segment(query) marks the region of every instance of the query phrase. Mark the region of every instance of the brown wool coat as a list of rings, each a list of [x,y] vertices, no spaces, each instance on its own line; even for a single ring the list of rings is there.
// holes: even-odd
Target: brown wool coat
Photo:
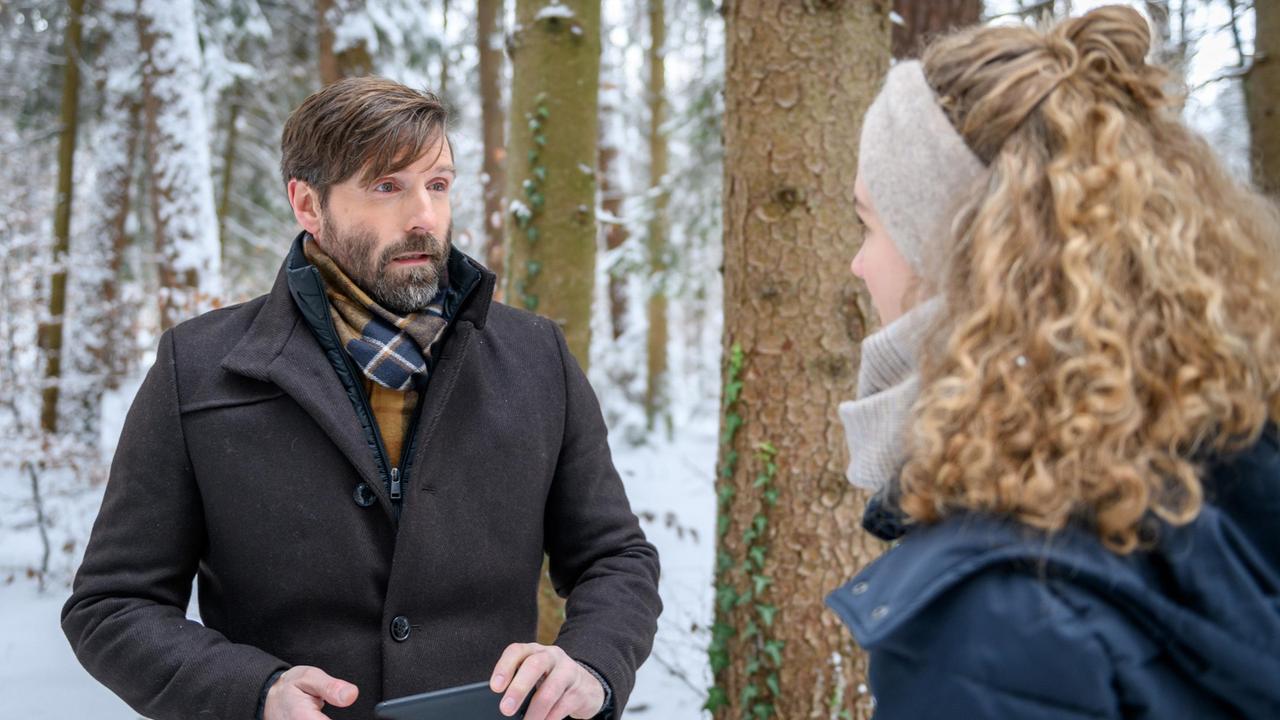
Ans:
[[[247,303],[205,314],[162,335],[158,355],[127,417],[101,510],[63,617],[64,630],[83,666],[139,712],[154,719],[253,718],[264,682],[276,671],[297,664],[315,665],[360,687],[359,701],[350,709],[326,709],[331,719],[369,718],[377,700],[486,679],[506,644],[535,639],[536,591],[544,548],[559,592],[568,596],[567,618],[557,644],[604,675],[622,711],[639,666],[649,653],[659,612],[657,555],[638,525],[613,465],[596,399],[555,323],[490,301],[494,277],[473,264],[484,276],[457,314],[421,405],[417,445],[398,527],[352,404],[293,300],[283,270],[270,294]],[[196,574],[203,626],[183,617]],[[378,502],[363,508],[353,500],[353,488],[362,481],[371,485]],[[397,616],[408,617],[412,632],[401,642],[388,630]]]

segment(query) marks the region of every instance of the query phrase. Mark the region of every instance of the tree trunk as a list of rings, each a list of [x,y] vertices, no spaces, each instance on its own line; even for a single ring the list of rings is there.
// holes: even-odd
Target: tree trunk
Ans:
[[[506,228],[506,302],[552,318],[563,328],[570,350],[585,370],[589,363],[591,301],[593,293],[596,254],[595,185],[600,49],[600,0],[516,0],[516,31],[511,48],[513,75],[510,106],[509,157],[507,193],[513,207]],[[553,596],[545,571],[539,601],[539,642],[553,642],[563,618],[563,602]]]
[[[1255,185],[1274,200],[1280,203],[1280,8],[1273,2],[1254,2],[1256,32],[1253,62],[1243,81],[1250,133],[1252,170]]]
[[[869,717],[872,708],[865,687],[866,660],[837,618],[823,607],[823,596],[877,556],[883,544],[861,531],[859,521],[867,497],[846,482],[843,432],[835,411],[837,403],[854,395],[859,344],[869,329],[870,303],[864,288],[847,270],[859,242],[853,204],[860,121],[889,65],[890,2],[773,3],[768,0],[740,0],[726,5],[725,153],[724,220],[725,345],[724,408],[719,466],[715,621],[710,652],[715,682],[707,702],[717,718],[788,718]]]
[[[652,204],[646,239],[649,262],[647,365],[645,405],[647,427],[652,431],[657,417],[666,410],[667,341],[668,337],[666,281],[668,263],[667,222],[667,199],[664,181],[668,165],[668,150],[663,128],[666,117],[665,78],[665,15],[664,0],[648,0],[649,31],[647,100],[649,107],[648,141],[650,158],[649,189]]]
[[[239,120],[244,94],[241,81],[237,80],[231,87],[226,99],[228,107],[227,120],[227,134],[223,152],[223,162],[221,171],[219,203],[217,212],[219,227],[219,237],[225,243],[227,219],[231,210],[232,187],[239,134]]]
[[[590,308],[594,278],[596,224],[594,214],[600,44],[600,1],[582,0],[556,3],[551,0],[517,0],[517,31],[511,53],[514,65],[509,136],[508,194],[516,208],[507,231],[508,264],[506,270],[508,302],[551,318],[563,327],[571,350],[584,369],[589,364]]]
[[[70,247],[70,228],[74,173],[74,157],[78,124],[83,0],[70,0],[68,7],[69,13],[64,44],[64,65],[59,137],[57,195],[54,223],[55,243],[50,281],[48,315],[38,329],[38,344],[45,358],[45,369],[42,393],[41,426],[45,433],[53,434],[58,431],[58,405],[62,368],[64,318],[66,309],[68,256]]]
[[[139,37],[144,58],[143,95],[152,212],[160,283],[160,326],[164,330],[215,305],[220,289],[220,254],[209,151],[209,136],[202,92],[192,78],[200,78],[200,56],[193,0],[138,0]]]
[[[929,41],[954,29],[978,23],[981,18],[983,0],[894,0],[894,9],[903,20],[903,24],[893,26],[892,37],[892,55],[899,59],[917,57]]]
[[[621,150],[616,142],[621,129],[622,109],[619,102],[623,92],[617,67],[610,51],[606,51],[602,56],[599,141],[597,170],[600,184],[600,204],[603,215],[607,218],[602,227],[605,248],[613,255],[626,242],[628,235],[623,219],[625,190],[620,181]],[[619,268],[610,267],[608,293],[611,337],[616,340],[625,332],[628,303],[626,276]]]
[[[479,68],[484,159],[482,171],[484,203],[483,225],[486,243],[485,259],[488,266],[500,279],[504,277],[503,229],[506,149],[504,137],[506,120],[503,106],[501,89],[503,60],[501,22],[504,12],[504,0],[477,0],[477,44]]]
[[[98,295],[102,301],[101,311],[97,315],[98,324],[91,329],[92,355],[103,377],[104,389],[117,389],[123,379],[133,371],[136,358],[133,352],[136,334],[136,308],[127,306],[121,288],[126,252],[134,240],[128,229],[128,221],[132,208],[132,187],[135,180],[134,167],[139,148],[142,108],[140,99],[132,93],[113,97],[108,95],[102,147],[114,149],[97,172],[102,191],[101,226],[105,235],[99,238],[105,261],[99,281]]]
[[[364,4],[363,0],[347,0],[340,9],[335,7],[335,0],[316,0],[317,20],[317,51],[321,81],[324,86],[343,78],[367,75],[372,72],[372,58],[367,47],[362,41],[350,47],[335,52],[335,29],[341,25],[343,17],[347,14],[362,11]]]
[[[450,4],[449,0],[441,0],[442,10],[441,43],[441,68],[440,75],[439,96],[447,101],[450,64],[450,52],[448,36],[448,19]]]
[[[93,265],[94,272],[84,279],[90,285],[89,296],[97,300],[84,310],[85,353],[79,356],[78,372],[98,377],[83,393],[89,420],[99,417],[102,392],[119,388],[122,380],[136,369],[139,307],[135,298],[125,299],[125,254],[134,240],[127,225],[134,210],[135,174],[142,133],[141,64],[134,20],[136,0],[106,0],[100,8],[110,34],[110,43],[96,61],[103,107],[94,132],[93,143],[97,182],[90,222],[97,232],[80,238],[87,247],[76,253]]]

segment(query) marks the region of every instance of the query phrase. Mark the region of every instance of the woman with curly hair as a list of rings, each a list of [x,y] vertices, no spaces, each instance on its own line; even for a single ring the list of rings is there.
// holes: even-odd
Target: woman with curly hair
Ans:
[[[864,122],[857,198],[871,233],[853,268],[866,279],[887,327],[867,342],[858,400],[840,408],[851,438],[851,481],[881,490],[869,511],[871,529],[901,541],[827,600],[870,654],[870,682],[880,718],[1280,717],[1280,279],[1280,221],[1273,205],[1226,173],[1207,144],[1179,121],[1165,71],[1146,62],[1151,33],[1141,15],[1126,7],[1106,7],[1049,27],[978,27],[939,39],[918,62],[897,64]],[[935,297],[893,321],[914,284]],[[888,238],[902,257],[885,261],[873,243]]]

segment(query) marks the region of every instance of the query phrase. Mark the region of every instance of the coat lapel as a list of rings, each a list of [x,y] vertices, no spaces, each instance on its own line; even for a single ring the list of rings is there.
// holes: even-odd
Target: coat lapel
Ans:
[[[384,492],[371,451],[367,444],[353,406],[325,353],[302,318],[290,293],[285,270],[282,266],[273,288],[248,331],[221,363],[224,369],[258,380],[275,384],[296,401],[348,459],[362,478],[379,494]]]

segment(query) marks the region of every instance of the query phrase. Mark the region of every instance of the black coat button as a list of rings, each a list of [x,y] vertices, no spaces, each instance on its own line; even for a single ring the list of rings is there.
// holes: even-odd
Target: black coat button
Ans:
[[[353,493],[354,502],[361,507],[369,507],[376,503],[376,496],[369,485],[364,481],[355,486]]]
[[[391,621],[390,630],[392,638],[398,642],[402,642],[408,639],[411,629],[409,620],[404,616],[397,616]]]

